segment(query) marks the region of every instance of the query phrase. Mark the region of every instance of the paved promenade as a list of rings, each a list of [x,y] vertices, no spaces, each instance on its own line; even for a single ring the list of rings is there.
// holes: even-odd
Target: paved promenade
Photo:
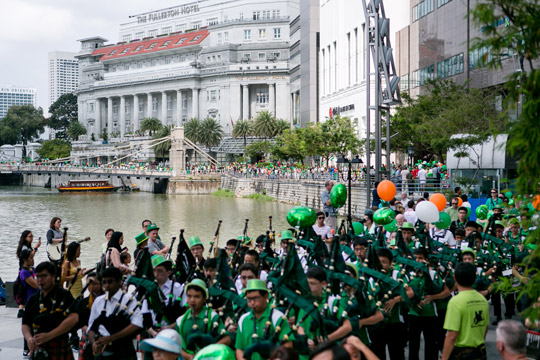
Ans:
[[[23,343],[23,339],[21,331],[21,319],[17,319],[17,309],[0,306],[0,359],[5,360],[15,360],[22,359]],[[487,336],[487,359],[498,359],[500,357],[496,349],[496,342],[495,327],[490,324]],[[421,349],[420,359],[424,359],[423,350],[423,346],[422,344]],[[408,358],[408,351],[406,348],[405,353]],[[78,359],[78,355],[74,354],[76,359]]]

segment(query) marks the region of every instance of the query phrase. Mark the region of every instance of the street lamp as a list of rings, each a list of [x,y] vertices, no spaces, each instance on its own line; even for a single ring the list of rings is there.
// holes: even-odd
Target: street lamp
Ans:
[[[347,220],[349,231],[353,231],[352,224],[351,196],[352,184],[352,174],[353,166],[356,171],[363,162],[359,157],[359,155],[356,155],[355,158],[351,159],[346,158],[344,154],[337,160],[338,169],[341,173],[341,178],[344,180],[343,174],[345,166],[348,165],[347,179],[348,183],[348,209]],[[358,174],[355,174],[355,182],[358,178]]]
[[[415,151],[413,146],[411,145],[409,145],[407,149],[407,153],[409,157],[409,160],[412,166],[412,162],[415,161],[411,158],[414,156],[414,151]]]

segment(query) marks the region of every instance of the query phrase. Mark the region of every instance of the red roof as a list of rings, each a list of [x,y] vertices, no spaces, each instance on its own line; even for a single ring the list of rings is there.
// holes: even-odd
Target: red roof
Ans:
[[[119,45],[108,46],[96,49],[91,55],[102,55],[99,61],[128,57],[126,56],[145,54],[165,50],[180,48],[200,44],[209,34],[208,30],[201,30],[187,33],[179,34],[168,36],[159,37],[141,41],[135,41]]]

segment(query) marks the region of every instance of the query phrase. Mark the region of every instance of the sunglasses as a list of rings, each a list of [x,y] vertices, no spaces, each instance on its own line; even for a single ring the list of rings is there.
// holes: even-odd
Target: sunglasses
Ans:
[[[318,217],[318,219],[324,219],[324,217]]]

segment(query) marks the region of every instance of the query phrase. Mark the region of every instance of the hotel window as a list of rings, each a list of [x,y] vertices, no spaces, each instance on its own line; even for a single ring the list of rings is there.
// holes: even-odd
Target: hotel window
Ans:
[[[274,55],[275,59],[280,59],[280,52],[273,52],[273,57]]]
[[[187,105],[188,101],[187,96],[183,95],[185,96],[182,96],[182,109],[187,109]]]
[[[168,96],[167,99],[167,110],[172,110],[172,97]]]
[[[273,31],[273,38],[276,39],[280,39],[281,37],[281,29],[279,28],[274,28]]]
[[[192,42],[196,42],[201,39],[202,35],[198,35],[196,36],[191,40],[189,41]]]
[[[126,49],[125,47],[119,55],[122,55],[126,53],[131,49],[130,47],[126,47]]]
[[[244,40],[251,40],[251,30],[244,30]]]
[[[186,40],[185,36],[184,38],[182,38],[174,45],[180,45]]]
[[[168,34],[172,32],[172,27],[170,26],[166,26],[168,27],[163,27],[161,33],[164,34]]]
[[[218,23],[218,18],[216,17],[208,19],[207,20],[207,26],[217,25]]]
[[[242,11],[239,15],[239,19],[242,20],[244,19],[243,14],[243,13]]]
[[[438,0],[438,7],[440,7],[453,0]]]
[[[461,54],[454,56],[437,63],[437,77],[442,79],[447,78],[453,76],[457,74],[463,73],[464,69],[464,56],[462,52]]]
[[[272,18],[279,18],[280,16],[280,10],[273,10],[272,13]]]
[[[127,42],[131,41],[132,35],[130,34],[126,34],[128,35],[123,35],[123,40],[121,41],[126,42]]]
[[[158,109],[158,100],[155,96],[152,100],[152,111],[157,111]]]
[[[259,88],[255,90],[256,94],[256,100],[258,105],[268,104],[269,100],[269,93],[268,88]]]
[[[118,50],[119,49],[116,49],[112,51],[108,56],[112,56],[115,55]]]
[[[137,64],[137,68],[140,69],[143,67],[143,63],[142,62],[138,62]]]
[[[125,114],[130,114],[130,105],[131,105],[128,99],[127,101],[126,99],[124,109]]]
[[[259,32],[259,39],[266,39],[266,29],[260,29],[258,30]]]
[[[220,44],[222,43],[222,33],[218,33],[217,36],[217,43]]]
[[[172,41],[173,40],[168,40],[161,45],[160,44],[160,48],[167,47]]]
[[[144,110],[144,104],[143,102],[139,102],[138,107],[139,108],[138,111],[141,112]]]
[[[94,104],[93,102],[88,104],[88,108],[89,112],[94,112]]]
[[[259,20],[260,18],[260,11],[253,11],[253,20]]]
[[[118,105],[117,103],[113,103],[113,105],[112,109],[113,115],[117,115],[118,113]]]
[[[194,29],[198,29],[196,30],[200,29],[201,25],[201,21],[197,21],[197,22],[192,23],[192,28]]]
[[[261,60],[265,60],[266,58],[266,53],[258,53],[258,59]]]
[[[150,37],[154,37],[158,34],[158,30],[156,29],[152,29],[154,30],[149,30],[148,34]]]
[[[141,50],[144,46],[145,45],[141,45],[137,46],[137,48],[132,52],[137,52]]]
[[[413,22],[429,14],[429,13],[433,12],[433,0],[424,0],[414,7],[413,8]]]
[[[262,19],[270,19],[271,11],[269,10],[266,10],[262,11]]]
[[[216,102],[217,100],[217,90],[211,90],[210,93],[210,101],[212,102]]]
[[[188,25],[184,23],[184,24],[175,25],[177,26],[175,28],[177,32],[180,31],[185,31],[185,30],[187,26]]]
[[[224,42],[227,43],[228,43],[229,39],[229,35],[228,32],[224,32]]]
[[[135,35],[136,39],[141,39],[145,37],[145,32],[137,32]]]

